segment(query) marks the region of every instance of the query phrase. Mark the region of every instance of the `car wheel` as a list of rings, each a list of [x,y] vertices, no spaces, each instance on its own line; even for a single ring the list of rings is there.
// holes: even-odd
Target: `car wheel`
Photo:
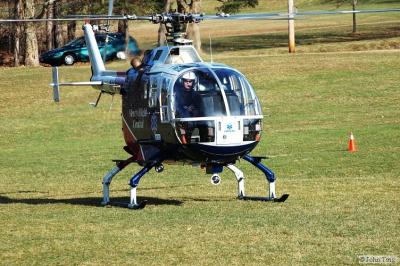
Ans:
[[[73,65],[75,62],[75,56],[72,54],[66,54],[65,56],[64,54],[63,61],[65,65]]]

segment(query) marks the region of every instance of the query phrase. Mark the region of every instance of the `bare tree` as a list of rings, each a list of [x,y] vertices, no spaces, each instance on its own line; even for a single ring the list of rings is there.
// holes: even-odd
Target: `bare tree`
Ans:
[[[338,8],[344,4],[349,3],[351,3],[353,12],[355,9],[356,11],[356,5],[357,7],[358,0],[326,0],[326,2],[331,2],[335,3],[337,8]],[[352,28],[352,32],[355,33],[357,32],[357,26],[356,17],[356,13],[353,13],[352,16],[353,27]]]

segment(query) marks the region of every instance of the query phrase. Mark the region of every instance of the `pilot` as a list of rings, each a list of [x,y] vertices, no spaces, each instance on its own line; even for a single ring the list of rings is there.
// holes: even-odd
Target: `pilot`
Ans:
[[[197,82],[197,78],[195,73],[191,71],[187,71],[180,79],[180,87],[177,92],[177,111],[179,117],[195,117],[199,116],[199,109],[198,96],[194,89]]]

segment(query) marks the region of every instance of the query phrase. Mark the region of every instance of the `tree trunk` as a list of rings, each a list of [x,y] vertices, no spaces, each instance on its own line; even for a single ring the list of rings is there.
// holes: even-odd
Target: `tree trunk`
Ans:
[[[158,35],[158,46],[160,46],[166,44],[167,40],[166,39],[166,28],[164,24],[160,24],[159,26]],[[171,7],[173,0],[165,0],[164,11],[166,13],[170,12],[171,11]]]
[[[22,37],[21,30],[21,24],[19,23],[15,23],[14,30],[14,48],[13,52],[14,58],[14,66],[19,66],[20,64],[21,49],[22,43],[20,42]],[[16,0],[14,4],[14,10],[15,18],[23,18],[24,15],[23,4],[22,0]]]
[[[67,39],[67,33],[66,35],[67,29],[64,22],[60,22],[55,25],[55,31],[54,29],[55,38],[54,36],[55,42],[55,46],[56,48],[61,47],[65,44],[65,40]],[[58,2],[54,4],[54,16],[57,17],[62,17],[61,11],[62,9],[62,5],[64,1],[58,1]]]
[[[54,47],[54,33],[53,28],[54,30],[54,25],[52,21],[48,21],[47,23],[46,21],[46,37],[47,35],[46,42],[46,49],[49,50],[53,49]],[[50,4],[48,7],[47,12],[47,18],[51,19],[52,18],[54,17],[54,4]]]
[[[351,32],[355,33],[357,32],[356,17],[356,13],[353,13],[353,31]],[[356,10],[357,0],[353,0],[352,7],[354,12]]]
[[[198,23],[189,23],[187,30],[187,38],[193,40],[193,45],[196,49],[196,50],[200,52],[201,50],[201,43],[200,28]],[[190,9],[190,13],[200,13],[201,11],[201,0],[192,0]]]
[[[35,30],[36,30],[35,24],[30,22],[25,24],[25,65],[28,66],[38,66],[39,64],[38,46],[36,34]],[[25,0],[25,4],[24,6],[25,12],[25,16],[26,18],[30,18],[34,17],[35,13],[35,7],[34,0]]]
[[[121,20],[119,21],[118,22],[118,32],[123,33],[124,33],[125,39],[125,51],[126,55],[129,55],[128,47],[129,39],[129,24],[127,20]]]
[[[10,23],[8,27],[8,33],[9,31],[8,38],[8,52],[11,53],[13,52],[12,48],[14,41],[13,37],[14,27],[12,23]],[[14,16],[14,7],[13,0],[9,0],[8,3],[8,7],[9,13],[8,17],[11,18],[15,17]]]
[[[74,20],[73,22],[69,22],[67,26],[68,30],[67,29],[68,33],[68,40],[67,40],[68,42],[76,38],[76,23]]]

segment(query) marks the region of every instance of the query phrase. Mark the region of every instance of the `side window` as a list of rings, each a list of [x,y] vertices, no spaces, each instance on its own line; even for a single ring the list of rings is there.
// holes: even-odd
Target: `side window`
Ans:
[[[150,86],[148,102],[148,106],[151,108],[153,108],[157,106],[157,102],[158,94],[157,96],[158,86],[158,80],[157,76],[154,76],[150,78]]]
[[[105,36],[96,35],[98,36],[96,36],[96,40],[98,44],[99,45],[104,45],[105,41]]]
[[[159,99],[160,99],[160,106],[161,122],[169,122],[168,105],[168,88],[170,83],[170,79],[164,78],[161,81],[161,87]]]

